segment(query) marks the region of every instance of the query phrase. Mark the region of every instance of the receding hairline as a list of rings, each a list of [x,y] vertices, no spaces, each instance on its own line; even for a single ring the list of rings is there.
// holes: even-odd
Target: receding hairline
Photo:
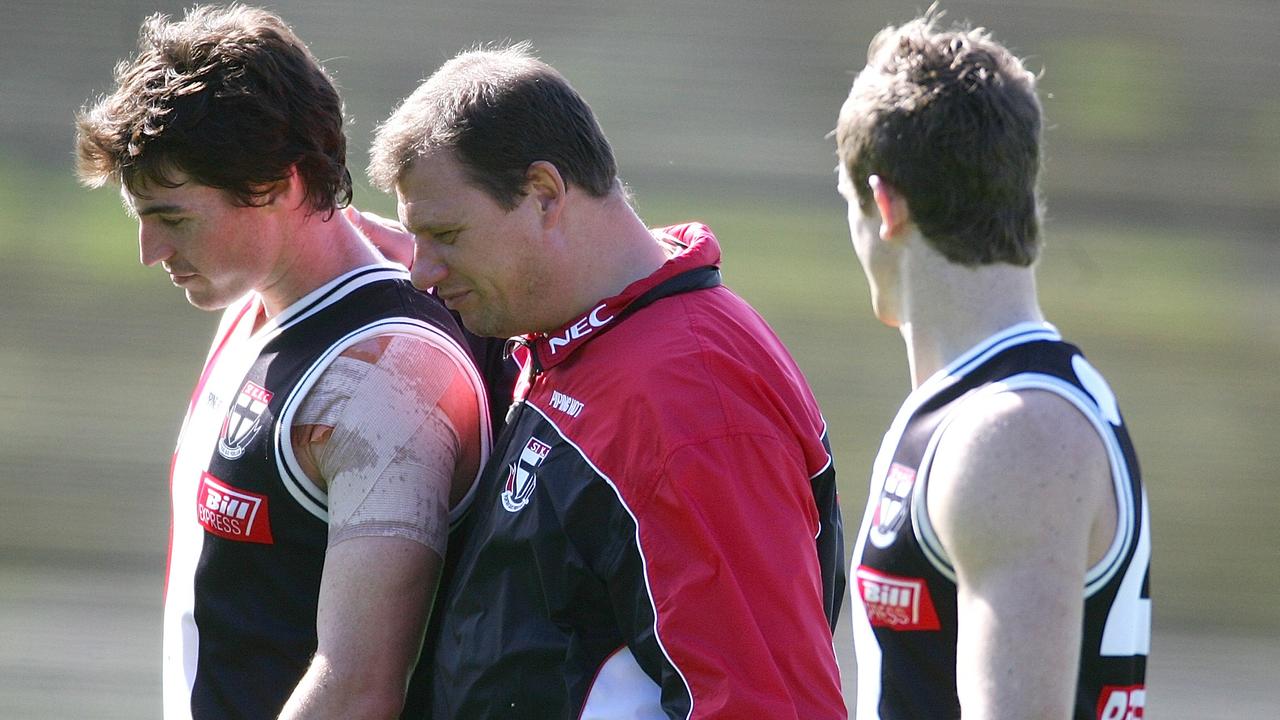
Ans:
[[[451,130],[427,119],[432,114],[442,114],[446,100],[456,102],[461,98],[494,86],[508,84],[542,76],[555,76],[566,82],[557,70],[537,57],[529,40],[511,43],[479,44],[459,53],[445,62],[420,83],[376,129],[370,151],[370,163],[367,173],[372,184],[383,192],[394,192],[396,185],[414,162],[440,149],[452,151]]]

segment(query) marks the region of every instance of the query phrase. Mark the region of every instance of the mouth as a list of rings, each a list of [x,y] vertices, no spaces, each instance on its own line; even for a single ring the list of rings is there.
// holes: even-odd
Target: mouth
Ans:
[[[196,273],[168,271],[172,283],[176,286],[180,286],[192,280],[197,277]]]
[[[456,309],[456,305],[471,294],[469,290],[444,291],[437,288],[437,295],[442,302],[450,309]]]

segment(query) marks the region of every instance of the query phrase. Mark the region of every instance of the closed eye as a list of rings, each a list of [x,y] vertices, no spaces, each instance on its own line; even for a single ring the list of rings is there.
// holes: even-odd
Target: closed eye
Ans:
[[[168,227],[176,227],[182,224],[187,219],[179,217],[175,218],[162,216],[157,218],[162,224]]]

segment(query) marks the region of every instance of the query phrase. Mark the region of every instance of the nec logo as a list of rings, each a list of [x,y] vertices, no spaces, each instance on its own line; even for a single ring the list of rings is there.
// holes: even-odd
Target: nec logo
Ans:
[[[927,585],[923,579],[902,577],[880,572],[861,564],[856,571],[856,580],[859,592],[872,627],[884,627],[897,631],[930,631],[940,629],[940,624]]]
[[[274,544],[270,527],[266,496],[232,488],[207,472],[203,472],[197,494],[197,520],[210,533],[229,540],[267,544]]]
[[[1131,686],[1104,686],[1100,694],[1097,709],[1097,720],[1141,720],[1145,717],[1144,713],[1145,699],[1145,685],[1133,685]]]
[[[595,329],[602,327],[614,319],[612,315],[603,319],[599,317],[600,311],[605,308],[606,304],[601,304],[565,330],[563,336],[552,336],[547,339],[552,355],[556,353],[558,348],[566,346],[590,333]]]

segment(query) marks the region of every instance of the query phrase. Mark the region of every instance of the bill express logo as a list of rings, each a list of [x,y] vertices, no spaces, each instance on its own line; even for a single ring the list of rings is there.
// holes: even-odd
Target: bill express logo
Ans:
[[[508,477],[501,496],[503,507],[508,511],[513,513],[518,511],[528,504],[536,484],[536,468],[543,462],[550,451],[550,446],[532,436],[523,449],[517,462],[510,465]]]
[[[273,544],[268,511],[268,500],[266,496],[236,489],[226,484],[207,472],[203,472],[197,494],[197,517],[200,524],[210,533],[229,540],[267,544]]]
[[[225,458],[232,460],[240,458],[260,428],[262,416],[274,394],[251,381],[246,381],[224,420],[222,431],[218,444],[218,451]]]
[[[865,566],[858,566],[856,573],[858,589],[872,626],[901,631],[927,631],[940,629],[940,624],[927,585],[923,579],[902,577],[880,572]]]

